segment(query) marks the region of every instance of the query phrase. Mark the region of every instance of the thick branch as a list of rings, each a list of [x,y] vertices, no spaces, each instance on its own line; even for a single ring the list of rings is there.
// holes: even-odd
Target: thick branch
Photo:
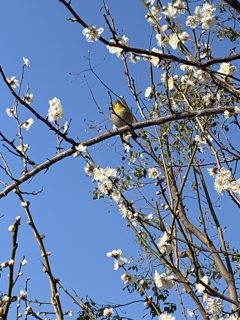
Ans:
[[[187,65],[194,66],[204,70],[208,67],[212,65],[217,63],[228,62],[240,59],[240,54],[237,54],[226,57],[212,59],[204,63],[197,61],[191,56],[192,60],[184,59],[175,55],[155,52],[134,47],[123,45],[118,42],[118,44],[111,42],[102,36],[99,39],[102,43],[108,46],[117,47],[121,48],[125,52],[130,52],[144,56],[150,57],[151,56],[159,57],[159,61],[162,60],[181,63]],[[72,14],[75,19],[81,26],[85,28],[90,27],[77,13],[72,7],[70,2],[65,0],[59,0],[68,10]],[[225,0],[229,3],[234,3],[237,1],[232,0]],[[239,2],[238,4],[237,7],[239,6]]]
[[[138,122],[130,126],[133,129],[138,129],[155,125],[160,125],[166,123],[170,123],[174,121],[178,121],[184,119],[191,119],[196,117],[200,117],[221,114],[226,110],[230,112],[234,112],[234,107],[230,106],[231,107],[210,108],[202,110],[197,110],[183,113],[179,114],[175,114],[164,117],[142,121],[143,122]],[[28,180],[40,172],[47,169],[55,163],[71,155],[76,152],[75,148],[71,147],[71,148],[62,152],[58,154],[52,158],[35,167],[30,171],[29,171],[9,185],[2,191],[0,193],[0,199],[6,195],[24,182]],[[88,147],[99,143],[110,138],[121,134],[129,131],[129,126],[124,126],[124,127],[106,132],[100,135],[82,142],[83,145]],[[71,143],[79,144],[71,139]]]
[[[237,0],[224,0],[225,2],[240,13],[240,2]]]

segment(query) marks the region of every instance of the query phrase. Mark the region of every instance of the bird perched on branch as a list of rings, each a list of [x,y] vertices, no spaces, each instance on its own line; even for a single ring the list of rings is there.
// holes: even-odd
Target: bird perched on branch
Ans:
[[[130,126],[135,123],[136,123],[136,119],[132,113],[125,100],[122,96],[119,100],[115,101],[112,105],[112,110],[111,119],[114,128],[120,128],[128,125]],[[130,137],[136,138],[138,137],[136,133],[132,130],[129,130],[131,131],[121,134],[121,138],[123,143],[131,146],[129,142]]]

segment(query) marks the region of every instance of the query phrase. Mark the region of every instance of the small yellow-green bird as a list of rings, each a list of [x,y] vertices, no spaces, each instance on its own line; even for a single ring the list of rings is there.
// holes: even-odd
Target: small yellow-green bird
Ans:
[[[112,104],[112,111],[111,118],[113,125],[114,128],[120,128],[124,126],[134,124],[136,121],[136,119],[132,113],[125,100],[122,96],[119,101],[118,100]],[[129,138],[132,137],[136,138],[137,137],[136,133],[132,130],[129,132],[127,132],[121,135],[121,138],[123,142],[129,144]]]

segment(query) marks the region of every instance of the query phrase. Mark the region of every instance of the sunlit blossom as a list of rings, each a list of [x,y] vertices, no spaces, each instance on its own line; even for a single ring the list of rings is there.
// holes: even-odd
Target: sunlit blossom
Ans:
[[[32,94],[27,93],[25,94],[23,99],[26,103],[31,104],[33,99],[33,94],[31,93]]]
[[[169,313],[163,312],[165,313],[163,313],[159,316],[159,320],[175,320],[176,318]]]
[[[156,5],[158,6],[154,6],[150,7],[148,12],[146,16],[144,17],[146,17],[148,22],[154,27],[158,26],[158,23],[160,19],[161,21],[160,6]]]
[[[172,251],[171,239],[167,232],[164,232],[161,238],[160,238],[158,243],[157,244],[159,251],[163,254],[169,255]]]
[[[223,304],[221,299],[219,298],[208,298],[206,301],[208,311],[214,316],[219,316],[221,313],[223,309]]]
[[[172,3],[168,3],[168,5],[166,8],[164,5],[163,10],[163,14],[168,18],[175,18],[178,11],[177,10],[173,4]]]
[[[129,274],[125,273],[122,275],[121,274],[121,278],[125,285],[126,285],[132,282],[132,278]]]
[[[156,37],[158,46],[163,47],[164,47],[168,46],[169,42],[169,39],[166,35],[156,34]]]
[[[16,117],[17,113],[16,115],[16,108],[14,107],[10,108],[8,108],[7,107],[6,112],[9,117]]]
[[[97,41],[100,37],[102,33],[104,30],[104,29],[100,27],[101,28],[98,28],[94,25],[90,26],[89,26],[83,29],[82,32],[88,42],[92,42]]]
[[[200,283],[196,283],[195,288],[196,286],[196,290],[199,292],[197,293],[203,293],[205,289],[205,288],[204,284],[208,285],[207,284],[209,283],[209,279],[206,275],[201,278],[201,282],[202,282],[205,284]]]
[[[57,121],[61,120],[62,119],[64,115],[64,111],[62,106],[61,101],[59,98],[55,97],[51,100],[49,100],[49,104],[50,106],[48,112],[48,119],[50,122]]]
[[[109,318],[113,315],[113,309],[111,308],[105,308],[103,311],[103,316]]]
[[[110,53],[112,54],[116,54],[118,58],[119,57],[121,58],[123,57],[124,49],[121,49],[123,48],[117,46],[118,43],[124,46],[127,46],[129,39],[124,35],[122,38],[118,39],[117,44],[115,40],[111,39],[110,42],[111,43],[116,45],[108,45],[106,46]]]
[[[223,62],[223,64],[222,62],[218,71],[220,73],[226,75],[233,75],[236,71],[236,67],[230,64],[231,63]]]
[[[34,122],[35,121],[31,118],[30,118],[24,122],[21,126],[23,128],[27,130],[28,131]]]
[[[22,153],[25,154],[30,147],[29,144],[22,144],[16,147],[16,149]]]
[[[169,37],[169,45],[175,50],[177,49],[178,45],[178,44],[180,41],[180,40],[177,35],[178,34],[174,33]]]
[[[7,78],[7,81],[12,88],[15,89],[17,87],[19,87],[19,81],[15,78],[17,77],[13,76],[9,78]]]
[[[24,57],[23,58],[23,65],[27,67],[30,67],[30,60],[28,58]]]
[[[150,86],[146,88],[145,91],[145,97],[148,99],[152,99],[154,94],[153,90],[154,89]]]
[[[160,174],[157,169],[153,167],[154,168],[149,168],[148,171],[148,177],[151,179],[156,179]]]
[[[155,270],[154,277],[154,281],[157,287],[169,290],[167,289],[172,289],[174,286],[174,280],[173,282],[174,277],[171,275],[169,275],[169,276],[164,273],[160,274]]]
[[[118,250],[113,250],[109,252],[106,253],[107,257],[113,257],[114,259],[114,270],[117,270],[125,265],[129,263],[128,259],[126,259],[122,254],[122,250],[120,249],[116,249]]]

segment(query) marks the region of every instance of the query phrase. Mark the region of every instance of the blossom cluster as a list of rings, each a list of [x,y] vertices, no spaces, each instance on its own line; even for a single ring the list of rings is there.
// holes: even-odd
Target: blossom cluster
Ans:
[[[209,3],[204,3],[202,7],[201,6],[197,6],[195,9],[194,14],[193,16],[188,16],[186,23],[186,25],[194,29],[199,25],[201,25],[203,29],[208,30],[209,30],[212,25],[213,25],[215,16],[215,13],[214,13],[216,9],[214,6]]]
[[[48,118],[49,121],[52,122],[61,120],[64,114],[64,112],[61,101],[59,98],[55,97],[51,100],[49,100]]]
[[[172,289],[174,286],[174,280],[173,282],[174,276],[172,275],[168,275],[165,273],[159,274],[155,269],[154,277],[154,281],[157,288],[167,289]]]
[[[106,195],[110,195],[113,200],[118,203],[121,198],[121,192],[117,189],[112,180],[112,178],[116,178],[117,176],[117,170],[109,167],[103,168],[98,168],[91,164],[87,164],[84,169],[87,175],[92,177],[93,181],[97,182],[98,186],[97,187],[97,198],[100,198],[105,196]]]
[[[210,175],[215,176],[215,178],[214,185],[216,190],[219,194],[223,194],[224,191],[227,190],[237,193],[240,193],[240,179],[235,180],[231,172],[231,171],[223,167],[219,170],[220,171],[216,173],[216,170],[208,169]]]
[[[114,270],[117,270],[130,262],[129,261],[127,258],[123,257],[122,252],[122,250],[120,249],[116,249],[118,250],[113,250],[109,252],[106,253],[107,257],[111,257],[114,258]]]
[[[100,37],[102,33],[104,30],[104,29],[100,27],[101,28],[98,28],[94,25],[90,25],[92,26],[89,26],[85,28],[84,28],[82,32],[88,42],[92,42],[97,41]]]
[[[165,231],[157,244],[159,250],[161,254],[169,255],[172,251],[172,249],[171,238],[169,234]]]

